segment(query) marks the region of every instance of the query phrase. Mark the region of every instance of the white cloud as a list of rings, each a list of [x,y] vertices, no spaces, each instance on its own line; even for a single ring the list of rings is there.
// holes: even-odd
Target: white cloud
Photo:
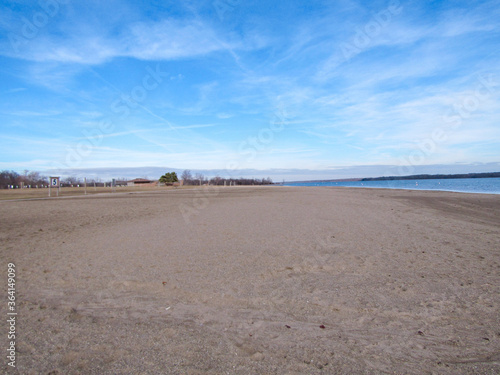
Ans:
[[[11,94],[24,91],[27,89],[23,87],[19,87],[21,88],[15,88],[6,90],[2,92],[0,92],[0,94]]]
[[[494,2],[463,6],[403,3],[403,12],[391,18],[389,23],[349,60],[343,56],[341,44],[352,42],[359,28],[363,29],[388,2],[365,3],[352,1],[312,3],[298,9],[289,4],[291,18],[277,20],[282,4],[273,5],[266,14],[254,13],[255,7],[243,3],[237,18],[221,22],[212,20],[205,7],[189,2],[188,12],[183,2],[164,6],[159,14],[151,11],[147,4],[111,0],[107,2],[87,2],[82,13],[82,3],[71,3],[43,29],[16,52],[0,35],[0,54],[13,58],[5,58],[6,86],[0,111],[6,119],[4,130],[10,134],[59,138],[54,141],[55,158],[64,159],[66,148],[85,140],[83,131],[93,131],[101,117],[111,121],[116,128],[102,136],[103,141],[84,162],[86,166],[114,164],[151,165],[151,160],[167,160],[183,167],[220,167],[232,158],[241,158],[236,149],[246,138],[256,136],[278,116],[285,117],[285,130],[253,160],[245,161],[248,167],[266,168],[270,166],[315,168],[334,164],[387,163],[415,149],[417,143],[428,138],[436,128],[443,125],[443,117],[465,98],[473,96],[479,73],[500,73],[494,41],[499,28],[492,15],[498,7]],[[477,145],[498,139],[498,87],[496,92],[480,104],[425,162],[452,161],[455,154],[457,159],[491,157],[489,148],[483,153]],[[110,104],[133,94],[140,95],[145,65],[159,62],[168,82],[147,94],[143,101],[129,102],[129,115],[120,118]],[[12,12],[0,17],[0,29],[5,31],[22,16]],[[26,144],[26,155],[35,158],[29,147],[39,150],[46,146],[21,138],[15,144]],[[23,16],[30,17],[34,8],[26,7]]]
[[[127,24],[118,32],[114,34],[107,30],[105,24],[100,24],[96,30],[62,36],[51,34],[42,34],[32,39],[27,39],[23,45],[18,48],[10,48],[8,40],[4,39],[1,50],[4,55],[30,61],[50,63],[68,63],[93,65],[103,63],[118,57],[130,57],[142,60],[171,60],[202,55],[243,46],[239,42],[231,41],[218,35],[213,28],[201,21],[192,19],[188,20],[165,19],[154,23],[138,22],[131,24]]]

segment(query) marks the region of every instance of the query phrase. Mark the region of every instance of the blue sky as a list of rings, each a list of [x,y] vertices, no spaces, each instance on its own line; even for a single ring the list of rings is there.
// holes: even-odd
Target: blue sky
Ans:
[[[322,170],[321,178],[347,177],[345,170],[370,175],[434,171],[434,166],[449,165],[452,172],[473,172],[500,168],[500,3],[496,1],[257,1],[226,0],[204,1],[94,1],[44,0],[38,1],[0,1],[0,169],[54,171],[108,168],[165,167],[198,170],[216,170],[238,175],[251,168],[253,175],[261,169],[264,177],[275,171]]]

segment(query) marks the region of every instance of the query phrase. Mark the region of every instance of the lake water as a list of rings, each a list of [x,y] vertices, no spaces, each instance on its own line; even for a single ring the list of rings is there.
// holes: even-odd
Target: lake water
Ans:
[[[378,188],[401,189],[424,190],[435,190],[461,192],[474,193],[500,194],[500,178],[466,178],[464,179],[446,179],[412,180],[373,181],[360,181],[338,182],[292,182],[283,184],[286,186],[339,186],[365,188]]]

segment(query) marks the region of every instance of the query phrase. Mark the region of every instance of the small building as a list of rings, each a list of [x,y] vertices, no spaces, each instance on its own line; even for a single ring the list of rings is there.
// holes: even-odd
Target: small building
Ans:
[[[128,181],[127,182],[127,186],[140,186],[149,185],[153,185],[158,182],[156,181],[143,178],[138,178]]]

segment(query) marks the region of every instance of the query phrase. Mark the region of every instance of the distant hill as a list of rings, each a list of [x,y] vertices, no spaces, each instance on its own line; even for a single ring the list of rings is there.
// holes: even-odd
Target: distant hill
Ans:
[[[376,181],[399,180],[413,180],[436,179],[448,179],[471,178],[489,178],[500,177],[500,172],[491,172],[487,173],[479,173],[457,174],[448,174],[450,175],[438,174],[433,175],[425,174],[418,175],[400,176],[389,176],[385,177],[365,178],[361,179],[361,181]]]

